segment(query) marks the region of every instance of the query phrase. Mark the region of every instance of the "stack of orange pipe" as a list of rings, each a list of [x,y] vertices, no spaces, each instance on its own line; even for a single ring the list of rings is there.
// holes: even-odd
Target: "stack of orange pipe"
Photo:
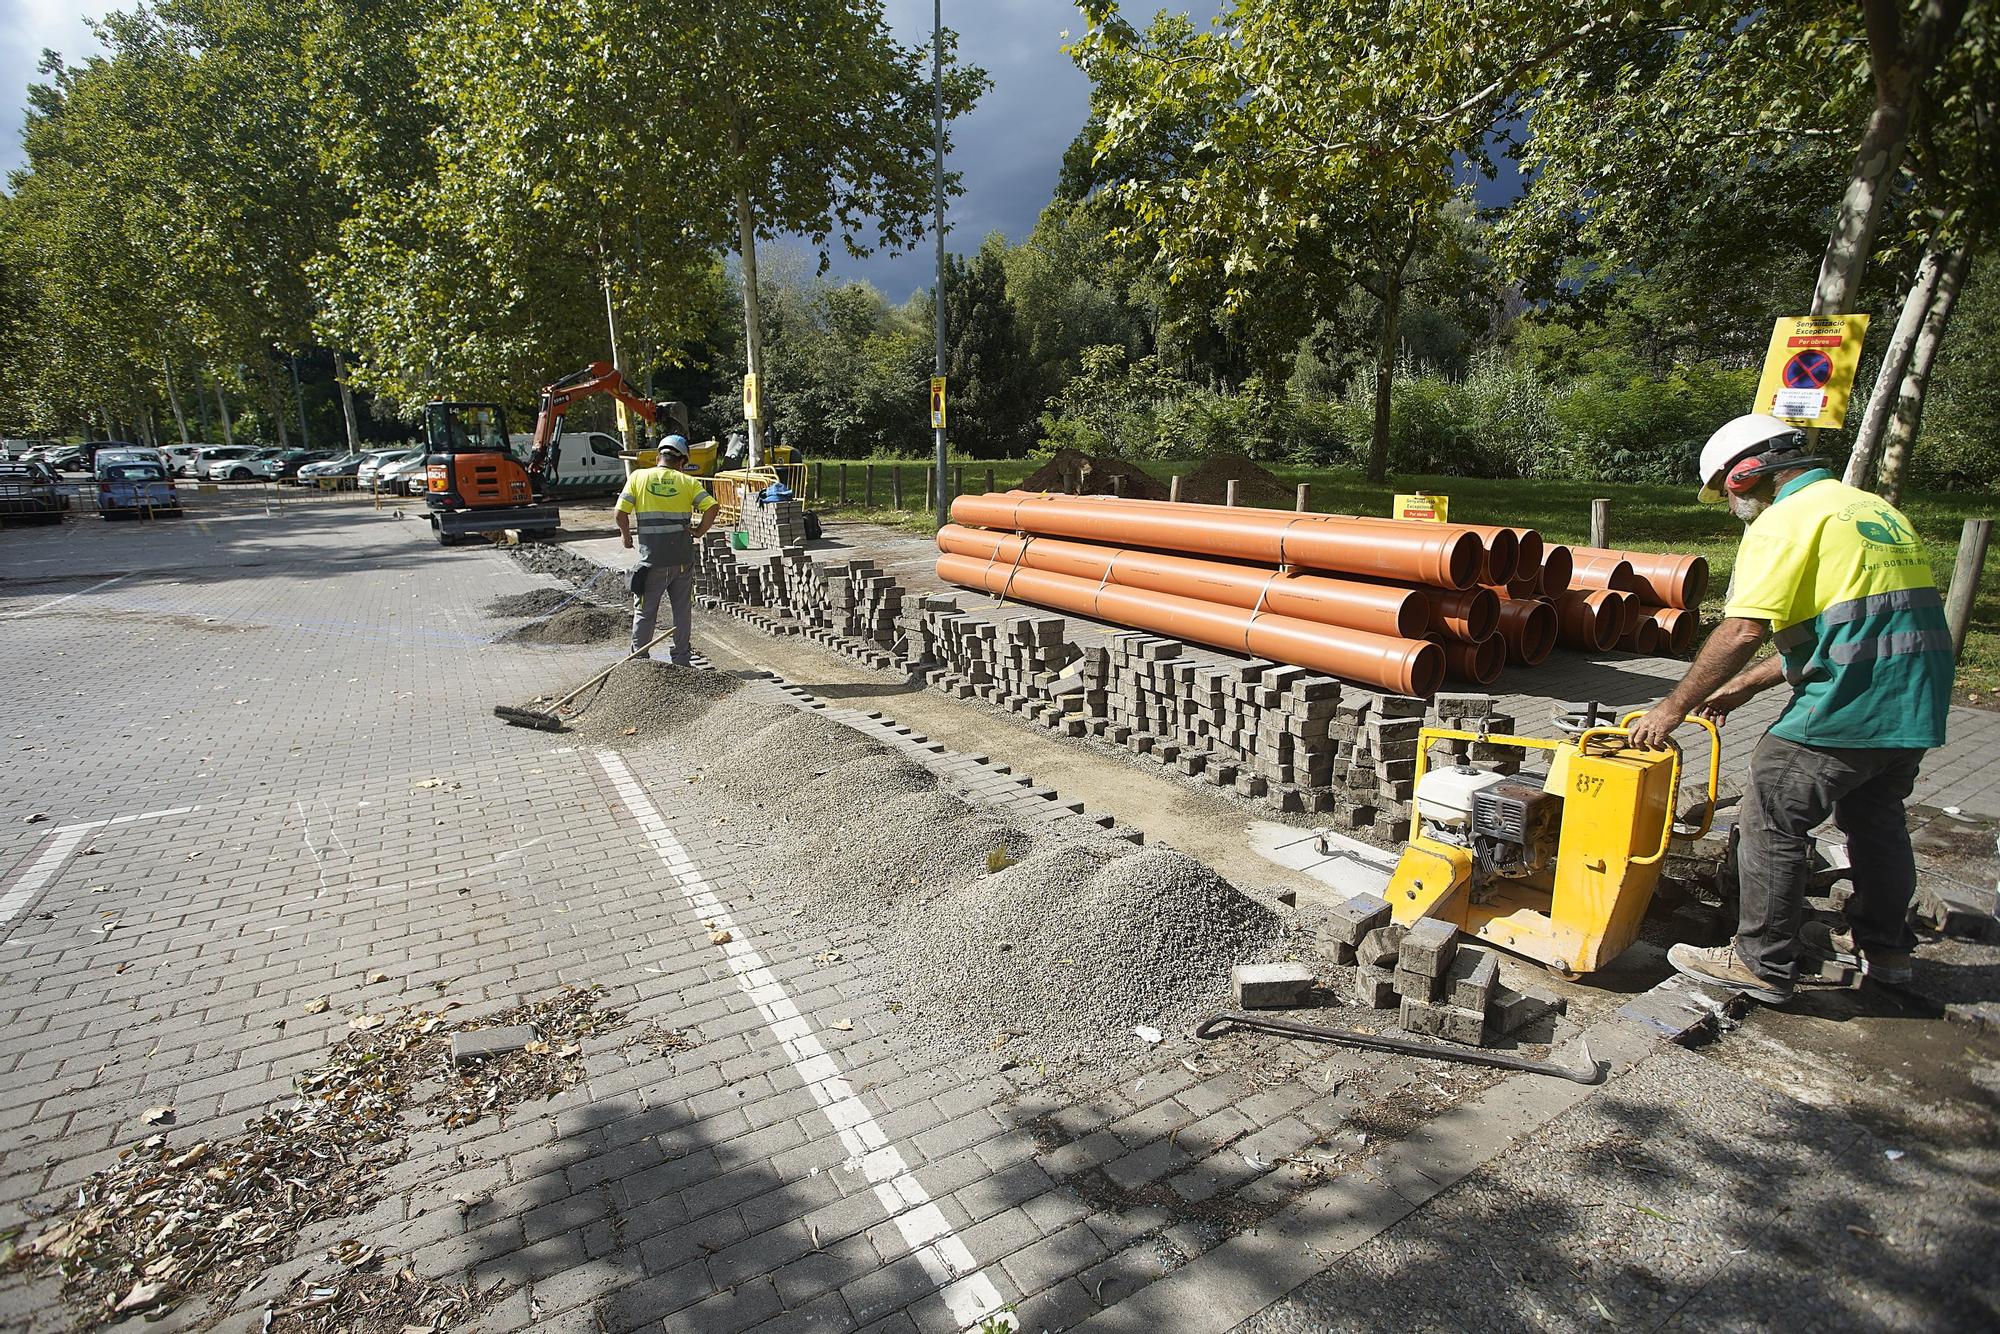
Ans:
[[[1685,657],[1692,649],[1698,623],[1698,609],[1708,587],[1709,571],[1705,558],[1699,555],[1669,555],[1594,548],[1576,548],[1578,568],[1602,573],[1607,582],[1592,582],[1589,587],[1630,593],[1637,603],[1636,611],[1623,625],[1617,646],[1638,653],[1667,653]]]
[[[1587,648],[1676,644],[1694,634],[1692,610],[1651,604],[1651,594],[1705,584],[1706,570],[1670,564],[1699,558],[1648,557],[1547,544],[1535,530],[1518,526],[1450,524],[1094,496],[1062,496],[1018,491],[958,497],[938,538],[938,574],[948,582],[1043,606],[1301,666],[1402,693],[1431,694],[1447,675],[1480,684],[1493,683],[1505,664],[1538,665],[1558,643]]]

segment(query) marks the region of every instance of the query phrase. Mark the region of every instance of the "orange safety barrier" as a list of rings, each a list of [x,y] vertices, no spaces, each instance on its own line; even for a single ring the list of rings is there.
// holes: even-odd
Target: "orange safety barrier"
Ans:
[[[1473,586],[1487,554],[1478,536],[1465,529],[1387,520],[1354,520],[1325,515],[1102,497],[1066,497],[1016,492],[960,497],[953,502],[951,519],[963,524],[1250,561],[1457,589]]]
[[[936,572],[946,582],[999,594],[1004,589],[1026,602],[1304,667],[1405,694],[1427,696],[1435,692],[1444,676],[1444,651],[1428,641],[1393,638],[1290,617],[1260,613],[1151,590],[1127,588],[945,552],[938,557]]]
[[[1431,624],[1430,599],[1421,590],[1137,550],[1114,548],[1047,537],[1029,537],[950,524],[938,531],[936,542],[941,551],[1134,588],[1140,588],[1402,638],[1420,638]]]

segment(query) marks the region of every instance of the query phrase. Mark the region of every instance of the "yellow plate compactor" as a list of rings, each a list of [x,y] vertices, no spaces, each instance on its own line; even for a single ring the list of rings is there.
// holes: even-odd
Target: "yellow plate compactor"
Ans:
[[[1557,740],[1426,728],[1420,734],[1409,837],[1387,891],[1396,922],[1438,918],[1498,946],[1572,975],[1598,970],[1633,943],[1654,893],[1675,827],[1674,809],[1681,777],[1680,750],[1635,750],[1626,739],[1635,711],[1614,726],[1585,726],[1575,737]],[[1466,765],[1428,768],[1430,746],[1443,741],[1480,742],[1552,752],[1545,780]],[[1719,737],[1711,723],[1693,719],[1710,733],[1707,796],[1689,838],[1708,832],[1719,773]]]

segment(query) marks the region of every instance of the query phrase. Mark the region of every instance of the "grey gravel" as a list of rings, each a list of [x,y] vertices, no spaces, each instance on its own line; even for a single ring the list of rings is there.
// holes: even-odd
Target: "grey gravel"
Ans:
[[[545,644],[576,645],[629,640],[631,619],[628,613],[601,606],[580,602],[562,608],[550,616],[522,625],[502,636],[506,640]]]
[[[724,674],[653,659],[634,659],[617,665],[601,687],[582,693],[573,706],[581,712],[568,720],[571,730],[585,737],[618,745],[639,744],[663,735],[683,733],[714,705],[737,691],[738,681]]]
[[[550,586],[502,596],[491,601],[486,608],[489,614],[498,617],[546,617],[578,601],[579,594],[571,588]]]

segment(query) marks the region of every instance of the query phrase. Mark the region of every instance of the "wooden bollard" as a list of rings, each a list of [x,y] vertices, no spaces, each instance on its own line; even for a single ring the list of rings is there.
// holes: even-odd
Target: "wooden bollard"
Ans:
[[[964,493],[964,464],[954,465],[953,477],[952,498]],[[951,497],[947,497],[947,502]]]
[[[899,465],[890,465],[891,488],[892,494],[892,507],[900,512],[904,507],[903,468]]]
[[[1297,484],[1296,491],[1296,503],[1295,507],[1298,512],[1308,512],[1310,508],[1309,497],[1310,487],[1309,483],[1302,482]]]
[[[837,464],[837,476],[838,502],[844,506],[848,501],[848,467],[844,461]]]
[[[985,492],[990,495],[996,491],[996,476],[995,469],[990,466],[986,469],[985,480]]]
[[[873,507],[875,488],[875,465],[871,462],[865,465],[864,500],[864,507],[869,508]]]
[[[1235,479],[1230,479],[1226,482],[1224,503],[1226,507],[1233,507],[1237,506],[1238,484]]]
[[[1170,477],[1169,498],[1172,503],[1180,501],[1181,483],[1181,476],[1177,474]]]
[[[1602,549],[1609,546],[1608,528],[1609,524],[1610,502],[1609,498],[1598,498],[1591,501],[1590,531],[1589,546]]]

